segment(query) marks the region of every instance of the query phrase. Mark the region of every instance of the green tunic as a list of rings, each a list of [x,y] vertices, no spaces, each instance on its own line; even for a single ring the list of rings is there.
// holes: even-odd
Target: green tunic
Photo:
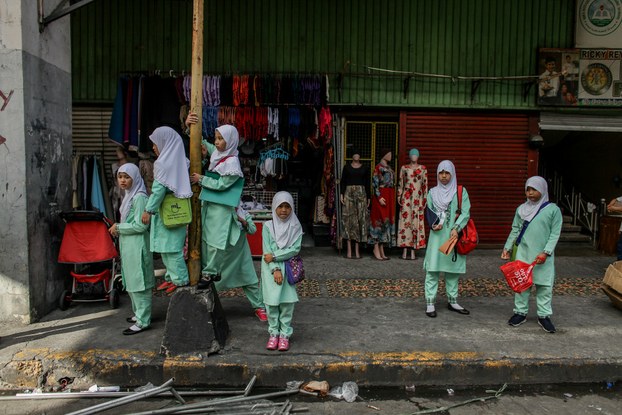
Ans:
[[[538,255],[545,251],[551,254],[544,264],[536,265],[533,270],[533,278],[534,284],[538,285],[553,286],[555,276],[554,259],[554,251],[560,236],[563,222],[561,211],[555,204],[551,203],[539,212],[532,220],[528,226],[516,251],[516,259],[528,263],[532,263]],[[504,247],[507,251],[511,252],[514,244],[520,232],[524,221],[520,216],[517,209],[513,222],[512,228]]]
[[[222,279],[215,283],[216,289],[220,291],[238,287],[253,285],[257,286],[258,282],[258,278],[255,270],[251,253],[246,234],[254,234],[256,231],[256,227],[249,213],[244,217],[247,222],[247,232],[241,231],[236,245],[230,246],[222,253],[222,259],[223,265],[221,273]]]
[[[144,210],[155,213],[151,218],[151,230],[150,243],[152,252],[167,253],[182,252],[186,238],[186,226],[182,226],[171,228],[166,227],[163,223],[159,215],[160,206],[166,194],[171,192],[162,184],[155,179],[152,186],[152,193]]]
[[[457,194],[455,194],[450,204],[444,225],[442,229],[437,231],[430,230],[429,238],[424,261],[423,266],[426,271],[437,272],[466,273],[466,256],[458,254],[455,262],[451,261],[454,255],[453,251],[448,255],[442,254],[439,250],[440,246],[449,239],[452,228],[456,227],[458,232],[465,227],[470,217],[470,210],[471,206],[469,196],[467,190],[463,186],[462,209],[462,213],[457,219],[455,218],[458,205]],[[427,205],[431,210],[436,211],[430,191],[428,192],[427,201]]]
[[[263,254],[272,253],[276,258],[276,260],[268,264],[262,258],[261,263],[261,286],[265,305],[277,306],[283,303],[293,303],[298,302],[296,287],[291,285],[287,282],[285,274],[284,261],[296,255],[300,252],[302,241],[302,234],[292,246],[281,249],[277,246],[267,226],[264,226],[262,233]],[[281,285],[277,285],[271,272],[278,267],[283,274],[284,280]]]
[[[134,197],[130,211],[125,222],[117,224],[117,228],[119,235],[119,240],[121,260],[122,278],[125,289],[129,292],[138,292],[153,288],[154,284],[153,255],[149,248],[149,225],[142,224],[141,217],[148,200],[147,196],[140,194]]]
[[[235,208],[221,204],[203,201],[201,213],[202,215],[202,240],[209,245],[220,250],[224,250],[229,245],[234,246],[240,238],[240,231],[236,217]],[[206,188],[217,191],[223,191],[231,187],[240,177],[236,175],[219,176],[218,180],[204,175],[199,185]],[[210,154],[215,150],[215,146],[204,141]]]

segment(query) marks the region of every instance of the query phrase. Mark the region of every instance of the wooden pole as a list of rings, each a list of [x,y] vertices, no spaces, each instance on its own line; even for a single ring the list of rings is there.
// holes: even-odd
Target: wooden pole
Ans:
[[[203,42],[204,0],[194,0],[193,9],[192,55],[191,76],[191,90],[190,111],[198,114],[198,122],[190,126],[190,173],[202,173],[202,156],[201,152],[202,130],[202,87],[203,65]],[[189,227],[188,244],[188,270],[191,285],[196,285],[199,280],[201,272],[201,203],[199,199],[200,185],[194,184],[193,189],[192,206],[193,220]]]

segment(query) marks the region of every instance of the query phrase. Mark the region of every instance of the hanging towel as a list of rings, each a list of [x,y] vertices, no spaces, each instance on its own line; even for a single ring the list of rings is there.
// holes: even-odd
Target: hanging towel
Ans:
[[[106,214],[106,208],[103,196],[101,184],[99,174],[99,170],[98,165],[97,158],[96,156],[93,165],[93,170],[91,192],[91,197],[90,199],[93,209],[97,209],[102,213]]]

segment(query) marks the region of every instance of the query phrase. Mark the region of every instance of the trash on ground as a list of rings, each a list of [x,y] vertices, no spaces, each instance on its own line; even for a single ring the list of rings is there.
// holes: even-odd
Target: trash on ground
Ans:
[[[338,399],[344,399],[345,401],[350,403],[355,401],[358,394],[358,385],[354,382],[344,382],[342,386],[334,387],[336,388],[331,389],[328,395],[332,396]]]
[[[564,393],[564,397],[567,398],[572,398],[573,396],[573,394],[568,393]]]
[[[380,408],[376,407],[377,406],[369,405],[368,403],[367,407],[371,409],[373,409],[379,411],[380,411]]]
[[[492,399],[498,399],[502,395],[503,391],[507,388],[507,384],[505,384],[498,390],[486,390],[486,393],[493,394],[495,395],[483,397],[471,399],[458,403],[449,406],[445,406],[433,409],[427,409],[411,413],[410,415],[415,415],[435,413],[444,413],[449,411],[450,409],[466,405],[472,403],[479,402],[483,402]],[[415,400],[411,397],[411,401],[415,402]]]
[[[93,385],[87,390],[90,392],[119,392],[121,387],[117,386],[103,386]]]
[[[417,387],[413,384],[414,385],[407,385],[405,386],[405,390],[409,392],[415,392],[416,388]]]
[[[606,388],[608,389],[612,389],[615,384],[615,382],[614,382],[608,381],[610,382],[606,382]]]
[[[449,388],[448,387],[447,392],[449,396],[453,396],[455,395],[455,391],[453,389]]]
[[[328,381],[310,381],[302,385],[302,389],[308,392],[315,392],[319,393],[319,396],[325,396],[328,394],[330,387]]]
[[[286,383],[286,389],[289,390],[296,390],[300,389],[300,388],[304,382],[305,381],[290,381]]]
[[[143,392],[154,388],[155,386],[150,382],[148,382],[148,383],[142,386],[138,387],[133,390],[136,392]]]

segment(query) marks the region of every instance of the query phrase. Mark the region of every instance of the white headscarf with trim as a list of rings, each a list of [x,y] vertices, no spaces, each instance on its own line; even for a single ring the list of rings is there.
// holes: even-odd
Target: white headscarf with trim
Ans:
[[[136,195],[141,194],[148,196],[145,184],[138,167],[132,163],[125,163],[118,168],[117,175],[120,173],[125,173],[131,177],[132,181],[132,187],[126,190],[120,208],[120,219],[121,223],[125,222],[131,210],[133,200]]]
[[[530,187],[540,192],[542,196],[537,202],[533,202],[528,199],[518,207],[518,214],[523,220],[530,221],[535,217],[542,204],[549,201],[548,189],[548,185],[545,179],[540,176],[532,176],[527,181],[525,185],[525,190]]]
[[[275,194],[272,201],[272,220],[265,223],[278,247],[281,249],[292,246],[297,239],[303,234],[301,225],[294,211],[294,202],[290,193],[282,191]],[[282,220],[277,216],[276,211],[277,207],[285,202],[291,206],[292,210],[290,215],[286,220]]]
[[[439,212],[443,212],[447,210],[454,196],[457,192],[457,179],[454,164],[448,160],[442,160],[437,167],[437,186],[431,189],[430,192],[435,206]],[[451,175],[450,181],[446,185],[442,184],[438,178],[438,175],[443,171],[449,172]]]
[[[217,172],[222,175],[237,175],[241,177],[244,177],[238,157],[239,134],[236,128],[231,125],[223,125],[215,129],[223,136],[226,143],[226,147],[224,151],[215,150],[211,155],[209,169],[211,171]],[[226,158],[226,160],[220,161]]]
[[[157,145],[160,153],[154,164],[154,178],[174,193],[177,198],[190,198],[193,194],[190,183],[188,170],[189,166],[189,161],[186,157],[182,139],[176,131],[169,127],[157,127],[150,136],[150,140]]]

